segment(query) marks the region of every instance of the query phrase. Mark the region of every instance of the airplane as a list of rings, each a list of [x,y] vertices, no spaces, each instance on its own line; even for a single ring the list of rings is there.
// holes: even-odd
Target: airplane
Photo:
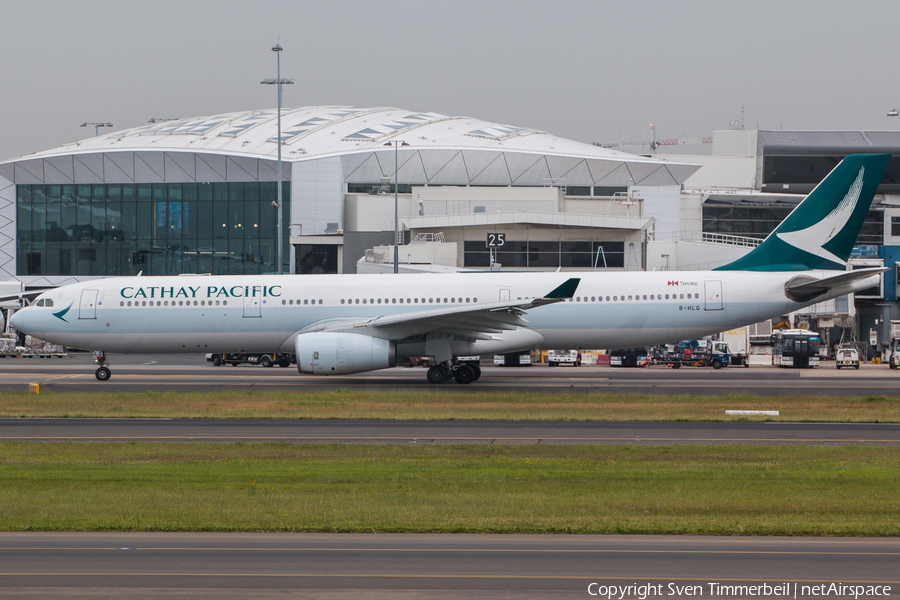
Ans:
[[[452,379],[463,385],[479,379],[480,368],[457,361],[456,357],[544,349],[638,347],[691,339],[790,313],[806,306],[873,286],[883,267],[847,271],[847,261],[891,155],[848,155],[759,246],[734,262],[710,271],[658,272],[512,273],[491,272],[411,275],[288,275],[125,277],[87,281],[41,292],[32,304],[16,312],[9,321],[17,330],[60,345],[94,351],[98,365],[95,378],[103,382],[111,377],[106,353],[180,353],[215,352],[294,354],[300,374],[343,375],[393,367],[407,357],[431,357],[435,364],[427,372],[428,381],[436,384]]]

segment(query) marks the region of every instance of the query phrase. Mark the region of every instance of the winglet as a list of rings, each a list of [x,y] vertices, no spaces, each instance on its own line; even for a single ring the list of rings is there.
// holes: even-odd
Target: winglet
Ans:
[[[580,282],[580,278],[571,278],[544,296],[543,299],[567,299],[573,297]]]

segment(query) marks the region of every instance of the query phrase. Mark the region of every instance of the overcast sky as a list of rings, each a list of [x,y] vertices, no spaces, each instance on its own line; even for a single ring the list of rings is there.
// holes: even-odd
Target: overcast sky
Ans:
[[[640,139],[649,122],[656,123],[659,138],[707,135],[744,115],[746,128],[781,129],[900,129],[900,117],[887,118],[886,111],[900,104],[896,37],[900,6],[896,1],[690,0],[681,1],[517,0],[390,1],[218,0],[0,0],[0,161],[92,136],[93,129],[78,127],[85,121],[111,121],[117,130],[143,125],[149,118],[190,117],[276,106],[275,87],[260,85],[261,79],[275,76],[274,42],[282,44],[282,76],[296,80],[284,93],[285,107],[315,105],[392,106],[416,111],[460,115],[543,130],[584,142]]]

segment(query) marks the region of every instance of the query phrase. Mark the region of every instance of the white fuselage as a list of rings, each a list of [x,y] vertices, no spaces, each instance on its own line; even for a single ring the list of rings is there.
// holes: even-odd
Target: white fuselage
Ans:
[[[540,335],[492,345],[495,352],[531,349],[518,346],[542,339],[541,349],[612,348],[643,346],[694,338],[784,315],[808,304],[791,301],[784,294],[785,283],[800,273],[732,271],[694,272],[540,273],[466,273],[410,275],[302,275],[138,277],[92,280],[48,291],[38,299],[51,300],[53,307],[31,305],[15,314],[13,326],[32,335],[68,347],[119,353],[294,352],[295,337],[325,322],[350,321],[438,308],[469,307],[509,300],[541,297],[571,277],[581,278],[573,299],[527,310],[528,329]],[[398,345],[398,354],[422,352],[415,344]],[[806,271],[801,274],[821,278],[835,272]],[[854,290],[848,289],[816,298],[816,302]],[[865,280],[852,285],[855,290],[871,283]]]

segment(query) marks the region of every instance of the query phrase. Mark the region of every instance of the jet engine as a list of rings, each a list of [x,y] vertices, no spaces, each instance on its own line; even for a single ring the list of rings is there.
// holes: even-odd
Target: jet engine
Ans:
[[[297,335],[295,347],[298,370],[302,373],[318,375],[343,375],[393,367],[396,363],[396,345],[393,341],[352,333],[314,332]]]

